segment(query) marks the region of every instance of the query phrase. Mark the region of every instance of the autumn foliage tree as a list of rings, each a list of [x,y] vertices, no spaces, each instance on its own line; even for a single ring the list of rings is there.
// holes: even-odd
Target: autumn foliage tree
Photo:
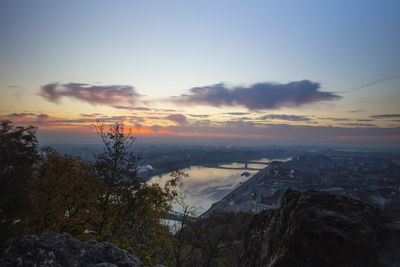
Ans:
[[[97,203],[107,188],[103,180],[98,178],[93,167],[80,158],[67,155],[61,155],[53,149],[48,148],[43,150],[40,163],[29,186],[29,190],[32,203],[32,210],[27,218],[27,231],[35,233],[48,229],[58,232],[67,232],[80,239],[84,239],[93,238],[92,233],[100,218]]]
[[[159,263],[174,265],[173,244],[173,236],[168,227],[162,224],[162,219],[167,218],[173,201],[178,195],[176,190],[182,175],[172,175],[171,179],[163,185],[146,183],[137,175],[138,160],[132,151],[132,146],[135,140],[131,132],[120,123],[107,127],[102,123],[98,123],[96,129],[103,142],[104,148],[103,153],[97,155],[94,163],[90,164],[78,157],[62,155],[50,148],[43,149],[40,157],[37,151],[36,131],[33,127],[15,127],[9,122],[3,122],[0,137],[1,160],[0,165],[2,189],[0,211],[1,221],[6,230],[18,224],[24,226],[25,233],[37,233],[47,229],[59,232],[68,232],[78,239],[94,239],[111,242],[137,256],[149,266]],[[11,235],[4,235],[3,241]]]
[[[36,130],[33,126],[25,127],[13,125],[11,121],[6,120],[0,122],[0,213],[0,248],[8,238],[21,232],[21,220],[25,217],[25,213],[29,210],[30,206],[27,190],[27,186],[32,177],[33,170],[38,160]]]
[[[172,257],[171,252],[171,234],[168,228],[161,224],[161,219],[166,218],[171,208],[171,203],[177,194],[174,189],[177,184],[178,176],[168,182],[163,187],[157,184],[147,184],[137,176],[138,158],[132,153],[132,146],[135,140],[130,130],[125,129],[119,122],[109,127],[98,121],[96,129],[104,144],[103,154],[97,155],[95,165],[97,175],[103,179],[106,185],[107,189],[98,202],[98,207],[100,219],[95,231],[100,240],[112,242],[134,254],[150,265],[158,262],[171,263]]]

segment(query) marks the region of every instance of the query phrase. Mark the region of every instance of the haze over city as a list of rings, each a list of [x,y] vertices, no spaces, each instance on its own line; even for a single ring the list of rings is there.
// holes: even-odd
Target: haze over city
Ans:
[[[400,18],[398,14],[400,3],[395,1],[122,1],[111,4],[107,1],[2,1],[0,11],[2,41],[0,45],[0,117],[20,124],[37,126],[40,143],[92,142],[96,134],[92,126],[96,120],[112,123],[118,121],[133,129],[139,141],[186,142],[234,142],[254,144],[305,144],[398,145],[400,137],[400,50]]]

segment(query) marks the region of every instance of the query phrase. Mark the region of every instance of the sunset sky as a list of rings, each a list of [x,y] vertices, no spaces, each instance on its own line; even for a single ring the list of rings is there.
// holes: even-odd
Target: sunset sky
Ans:
[[[72,142],[88,142],[96,136],[92,126],[97,119],[108,124],[119,121],[132,128],[140,140],[175,141],[183,140],[224,142],[229,141],[269,144],[328,144],[399,145],[400,138],[400,0],[370,1],[311,1],[100,1],[28,1],[2,0],[0,4],[0,117],[25,125],[36,125],[41,143]]]

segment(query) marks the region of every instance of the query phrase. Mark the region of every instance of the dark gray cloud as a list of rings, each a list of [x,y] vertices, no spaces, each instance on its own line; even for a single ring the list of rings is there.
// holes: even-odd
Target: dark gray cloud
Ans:
[[[145,111],[149,111],[153,110],[151,108],[143,107],[133,107],[131,106],[117,105],[112,106],[117,109],[135,110]]]
[[[81,113],[80,116],[85,117],[98,117],[103,115],[104,114],[98,113],[87,114]]]
[[[157,111],[170,112],[176,112],[179,110],[171,109],[156,109]]]
[[[162,112],[164,113],[177,112],[177,110],[171,109],[163,109],[155,108],[141,107],[137,107],[122,105],[114,105],[113,107],[117,109],[122,109],[134,111],[138,111],[153,112]]]
[[[147,111],[151,111],[151,109],[150,108],[142,107],[137,107],[133,108],[130,109],[134,110]]]
[[[377,126],[375,124],[363,123],[340,123],[340,125],[348,126],[357,127],[373,127]]]
[[[258,120],[266,120],[268,119],[273,120],[275,119],[289,121],[308,121],[312,120],[308,117],[304,116],[291,115],[283,114],[268,114],[270,115],[265,115],[258,118]]]
[[[180,114],[172,114],[166,117],[165,118],[165,119],[178,123],[180,125],[182,125],[186,123],[186,117],[184,115]]]
[[[39,94],[40,95],[49,101],[53,102],[57,102],[63,97],[68,97],[77,99],[81,101],[87,102],[93,105],[99,104],[108,105],[114,105],[123,103],[128,104],[133,104],[134,102],[140,95],[136,93],[132,86],[117,85],[103,86],[97,86],[88,84],[78,83],[58,84],[60,83],[51,83],[46,85],[42,86],[41,90]]]
[[[359,119],[357,121],[362,122],[366,122],[375,121],[372,119]]]
[[[356,110],[352,110],[348,111],[350,113],[355,113],[364,112],[364,110],[360,109]]]
[[[190,94],[186,94],[176,97],[171,98],[171,101],[181,104],[195,105],[206,105],[219,107],[222,106],[243,106],[251,110],[272,109],[286,106],[293,107],[323,101],[327,101],[340,99],[341,97],[330,92],[323,92],[319,91],[320,87],[319,83],[312,82],[307,80],[291,82],[286,84],[266,83],[260,83],[254,84],[249,87],[238,86],[231,89],[222,84],[218,84],[201,87],[197,87],[190,89]]]
[[[5,117],[14,118],[20,118],[30,116],[35,116],[39,119],[44,119],[50,117],[46,114],[42,113],[41,114],[29,113],[23,112],[25,113],[14,113],[6,115],[5,116]]]
[[[240,116],[241,115],[247,115],[251,113],[247,112],[229,112],[227,113],[222,113],[224,114],[233,115],[237,116],[236,115]]]
[[[21,117],[30,116],[34,116],[37,114],[31,113],[14,113],[6,115],[6,117]]]
[[[130,110],[133,108],[130,106],[118,105],[114,105],[113,108],[119,109],[123,109]]]
[[[326,118],[317,118],[320,119],[325,120],[340,121],[350,121],[350,119],[346,118],[336,118],[328,117]]]
[[[207,115],[201,114],[203,115],[193,114],[187,114],[188,116],[200,118],[206,118],[210,116],[211,115]]]
[[[378,115],[374,115],[370,116],[371,118],[380,119],[385,119],[396,118],[400,118],[400,114],[380,114]]]
[[[49,115],[42,113],[36,116],[38,117],[36,118],[43,119],[49,118]]]

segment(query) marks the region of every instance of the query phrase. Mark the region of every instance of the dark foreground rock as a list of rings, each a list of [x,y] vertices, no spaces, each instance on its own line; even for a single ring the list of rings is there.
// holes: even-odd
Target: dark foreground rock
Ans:
[[[100,267],[113,266],[124,266],[128,267],[144,266],[142,262],[132,256],[125,251],[118,248],[111,243],[99,242],[92,240],[84,242],[80,242],[67,233],[55,233],[51,231],[45,231],[37,235],[28,235],[18,238],[9,240],[0,258],[0,266],[96,266]]]
[[[240,266],[300,267],[305,266],[311,267],[316,266],[347,266],[351,267],[384,266],[400,266],[400,230],[386,218],[382,214],[379,210],[360,201],[316,191],[300,192],[288,190],[282,200],[281,207],[273,210],[268,210],[256,215],[250,225],[245,240],[240,261]]]

